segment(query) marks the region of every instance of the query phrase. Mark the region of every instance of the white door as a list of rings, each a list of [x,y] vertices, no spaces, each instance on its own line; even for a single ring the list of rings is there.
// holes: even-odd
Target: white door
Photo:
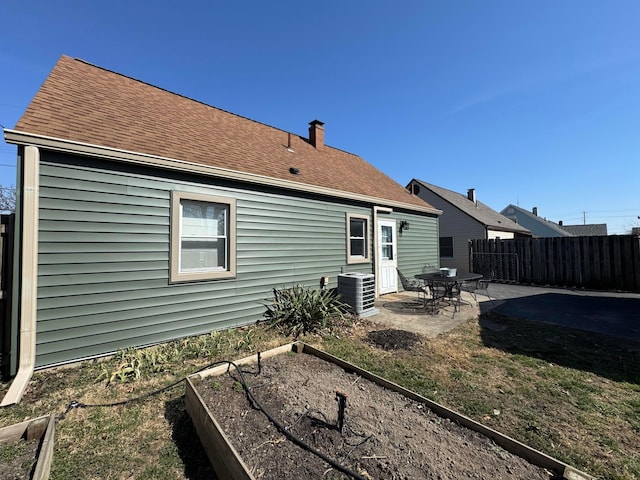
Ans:
[[[397,282],[397,273],[396,268],[397,264],[396,257],[397,252],[396,239],[396,224],[395,220],[378,220],[378,243],[377,250],[378,254],[377,263],[377,270],[378,288],[379,294],[391,293],[398,291]]]

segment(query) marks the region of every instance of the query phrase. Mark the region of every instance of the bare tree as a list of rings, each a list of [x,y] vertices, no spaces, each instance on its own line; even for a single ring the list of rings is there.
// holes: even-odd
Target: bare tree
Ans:
[[[9,186],[0,186],[0,211],[5,212],[15,212],[16,189],[14,185]]]

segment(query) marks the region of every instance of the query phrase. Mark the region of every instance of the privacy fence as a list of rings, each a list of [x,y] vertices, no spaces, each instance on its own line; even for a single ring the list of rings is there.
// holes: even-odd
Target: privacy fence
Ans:
[[[469,240],[471,271],[486,274],[493,271],[497,280],[530,284],[588,288],[592,289],[640,292],[640,236],[635,235],[540,238],[520,238],[504,240]]]

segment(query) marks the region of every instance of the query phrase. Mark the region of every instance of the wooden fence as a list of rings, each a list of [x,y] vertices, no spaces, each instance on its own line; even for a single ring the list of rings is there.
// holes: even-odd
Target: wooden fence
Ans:
[[[3,215],[0,215],[0,376],[5,378],[10,374],[8,370],[12,348],[11,327],[11,293],[13,262],[13,238],[15,214]]]
[[[618,290],[634,292],[640,292],[640,236],[633,235],[607,236],[561,237],[551,238],[520,238],[504,240],[469,240],[471,271],[485,274],[491,270],[495,272],[497,280],[530,284],[575,287],[603,290]]]

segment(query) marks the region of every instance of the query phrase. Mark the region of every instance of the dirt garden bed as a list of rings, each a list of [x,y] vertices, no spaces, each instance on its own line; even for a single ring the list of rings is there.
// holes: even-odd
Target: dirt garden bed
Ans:
[[[187,407],[205,447],[214,463],[230,455],[238,457],[247,476],[233,478],[273,479],[278,478],[359,479],[455,479],[459,478],[514,479],[589,478],[559,462],[495,432],[480,432],[462,425],[476,423],[455,413],[443,416],[444,408],[415,395],[407,396],[399,388],[387,388],[366,378],[361,371],[344,368],[314,355],[296,354],[279,354],[261,361],[259,366],[241,367],[247,373],[240,375],[233,367],[221,376],[219,368],[214,375],[205,374],[189,380],[187,390]],[[223,432],[222,440],[213,440],[204,432],[203,415],[196,412],[196,396],[210,414],[205,415]],[[339,396],[336,391],[347,396],[343,418],[339,412]],[[243,383],[251,388],[251,394],[263,410],[256,408],[244,390]],[[308,450],[316,450],[336,462],[332,465]],[[262,410],[269,413],[283,429],[278,430]],[[515,455],[493,441],[491,435],[510,450],[520,452]],[[293,441],[293,436],[310,448],[302,448]],[[197,393],[189,394],[189,385],[194,385]],[[537,459],[536,465],[527,462],[526,457]],[[434,405],[443,410],[435,414]]]

